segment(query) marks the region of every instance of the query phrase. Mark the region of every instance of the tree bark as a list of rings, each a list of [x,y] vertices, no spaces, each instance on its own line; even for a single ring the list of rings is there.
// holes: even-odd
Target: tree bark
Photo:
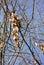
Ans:
[[[0,65],[2,65],[2,50],[0,53]]]

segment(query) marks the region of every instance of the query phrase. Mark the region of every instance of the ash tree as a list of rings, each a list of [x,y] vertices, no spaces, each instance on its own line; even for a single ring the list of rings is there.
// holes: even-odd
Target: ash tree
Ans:
[[[0,65],[44,65],[44,60],[43,62],[44,58],[44,0],[0,0]]]

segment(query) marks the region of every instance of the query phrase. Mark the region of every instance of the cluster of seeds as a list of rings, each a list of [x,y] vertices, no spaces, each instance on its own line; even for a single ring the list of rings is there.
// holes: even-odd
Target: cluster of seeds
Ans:
[[[17,15],[12,12],[10,16],[9,21],[10,21],[13,28],[12,29],[11,33],[13,36],[13,40],[17,45],[19,41],[19,39],[18,41],[19,33],[20,23],[20,19]]]

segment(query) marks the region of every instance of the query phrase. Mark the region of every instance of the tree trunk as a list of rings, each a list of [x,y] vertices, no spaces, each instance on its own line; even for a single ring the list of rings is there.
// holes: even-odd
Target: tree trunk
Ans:
[[[0,65],[2,65],[2,50],[0,53]]]

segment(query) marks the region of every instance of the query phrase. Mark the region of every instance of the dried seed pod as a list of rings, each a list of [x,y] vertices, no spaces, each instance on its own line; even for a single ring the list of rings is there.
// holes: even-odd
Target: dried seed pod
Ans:
[[[3,46],[2,42],[0,42],[0,51],[1,51]]]
[[[14,41],[16,39],[18,39],[18,37],[19,36],[15,35],[13,37]]]
[[[44,53],[44,46],[41,42],[39,46],[42,51],[43,55]]]
[[[19,29],[16,25],[13,29],[13,31],[17,31],[18,33]]]
[[[20,22],[20,18],[18,17],[17,16],[17,21]]]
[[[14,22],[15,18],[14,20],[14,13],[12,12],[9,18],[9,20],[11,23]]]
[[[12,11],[11,16],[12,17],[14,17],[14,13]]]
[[[13,23],[13,29],[16,25],[17,27],[16,23]]]
[[[13,36],[13,40],[17,45],[18,43],[18,33],[15,33]]]
[[[17,45],[18,43],[18,39],[15,39],[14,41]]]
[[[13,18],[11,20],[13,23],[15,19]]]

